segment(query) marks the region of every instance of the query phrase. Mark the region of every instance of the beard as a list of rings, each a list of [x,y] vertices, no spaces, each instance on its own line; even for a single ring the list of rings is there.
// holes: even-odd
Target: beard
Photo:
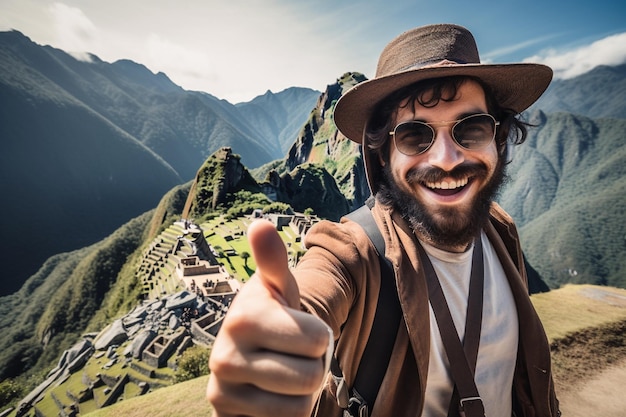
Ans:
[[[492,202],[506,180],[504,158],[499,158],[492,176],[477,193],[469,207],[439,207],[434,209],[422,204],[416,196],[401,189],[396,182],[390,170],[389,163],[384,165],[378,195],[381,202],[395,208],[409,224],[415,233],[434,245],[443,248],[465,246],[469,245],[478,235],[489,219],[489,212]],[[457,179],[467,177],[475,179],[488,177],[488,168],[482,164],[463,164],[448,172],[438,168],[414,169],[407,172],[405,180],[409,184],[432,182],[438,182],[446,178]]]

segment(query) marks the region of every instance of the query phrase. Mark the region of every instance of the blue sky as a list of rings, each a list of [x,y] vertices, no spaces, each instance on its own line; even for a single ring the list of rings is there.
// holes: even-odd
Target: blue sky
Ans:
[[[384,45],[401,32],[420,25],[447,22],[460,24],[470,29],[476,37],[483,61],[496,63],[526,61],[541,62],[552,66],[557,78],[572,77],[601,64],[614,65],[626,62],[626,2],[619,0],[570,1],[538,0],[517,1],[455,0],[428,1],[382,0],[221,0],[106,0],[0,0],[0,30],[17,29],[37,43],[57,47],[84,59],[87,51],[108,62],[127,58],[145,65],[153,72],[163,72],[185,89],[205,91],[233,103],[250,100],[268,90],[278,92],[293,85],[321,90],[347,71],[360,71],[369,78],[373,77],[378,56]]]

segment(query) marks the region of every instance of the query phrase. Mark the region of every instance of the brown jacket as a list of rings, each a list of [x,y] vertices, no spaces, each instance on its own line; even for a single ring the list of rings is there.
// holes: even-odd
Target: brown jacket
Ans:
[[[377,255],[366,234],[358,224],[343,219],[340,224],[325,221],[318,224],[307,235],[306,244],[309,249],[294,272],[300,288],[303,308],[322,318],[333,330],[336,340],[336,354],[347,382],[351,386],[368,338],[376,307],[379,289],[380,268]],[[387,257],[393,264],[404,321],[399,329],[389,364],[371,415],[375,417],[419,416],[423,407],[428,366],[430,341],[428,291],[416,248],[416,238],[408,226],[393,209],[376,204],[372,212],[385,240]],[[551,371],[549,346],[544,330],[528,296],[527,279],[517,232],[512,219],[495,203],[491,210],[491,220],[485,230],[500,259],[510,284],[517,308],[520,336],[517,362],[513,388],[518,404],[518,415],[550,417],[559,415]],[[330,376],[320,397],[317,416],[338,417],[342,415],[334,396],[335,387]]]

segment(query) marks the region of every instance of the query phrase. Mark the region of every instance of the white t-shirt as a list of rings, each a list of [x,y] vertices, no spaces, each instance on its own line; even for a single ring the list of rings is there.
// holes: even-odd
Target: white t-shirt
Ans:
[[[514,300],[507,280],[498,257],[484,232],[481,236],[485,269],[483,313],[480,341],[475,378],[476,384],[484,405],[486,417],[512,416],[512,385],[518,345],[518,319]],[[463,340],[472,261],[473,248],[463,253],[450,253],[422,243],[437,273],[460,339]],[[430,312],[431,341],[429,366],[425,396],[424,417],[446,417],[453,390],[448,361],[431,305]]]

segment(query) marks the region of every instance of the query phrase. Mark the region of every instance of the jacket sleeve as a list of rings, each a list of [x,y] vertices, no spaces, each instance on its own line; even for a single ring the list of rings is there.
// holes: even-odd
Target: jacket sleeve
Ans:
[[[354,306],[365,286],[366,273],[371,266],[372,255],[377,266],[377,256],[368,239],[361,227],[353,222],[337,223],[322,221],[314,226],[307,235],[305,242],[308,249],[306,253],[293,271],[299,286],[303,310],[308,311],[324,320],[332,329],[336,338],[338,338],[350,311]]]

